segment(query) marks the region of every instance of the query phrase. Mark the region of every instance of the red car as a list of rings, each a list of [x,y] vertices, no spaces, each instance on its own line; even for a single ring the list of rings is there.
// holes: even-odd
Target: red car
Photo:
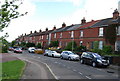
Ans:
[[[23,52],[22,49],[19,48],[15,48],[14,51],[14,53],[22,53]]]

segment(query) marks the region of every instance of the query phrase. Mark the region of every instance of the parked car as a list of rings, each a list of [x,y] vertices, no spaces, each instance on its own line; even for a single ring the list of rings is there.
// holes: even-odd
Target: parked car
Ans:
[[[13,47],[9,47],[8,49],[9,51],[13,51],[15,49]]]
[[[29,47],[28,50],[29,53],[34,53],[35,51],[35,47]]]
[[[48,56],[48,52],[51,50],[46,49],[43,55],[46,56]]]
[[[109,60],[106,60],[102,58],[99,54],[91,52],[83,52],[81,56],[81,58],[80,62],[83,64],[89,64],[93,66],[94,67],[98,66],[102,66],[106,67],[109,66]]]
[[[76,54],[70,51],[63,51],[61,54],[61,59],[62,59],[75,60],[80,60],[80,59],[79,55]]]
[[[43,54],[44,53],[42,49],[35,49],[34,53],[35,52],[37,54]]]
[[[55,51],[48,51],[48,56],[56,57],[60,57],[60,53],[58,53]]]
[[[22,49],[19,48],[15,48],[14,51],[14,53],[22,53],[23,52]]]

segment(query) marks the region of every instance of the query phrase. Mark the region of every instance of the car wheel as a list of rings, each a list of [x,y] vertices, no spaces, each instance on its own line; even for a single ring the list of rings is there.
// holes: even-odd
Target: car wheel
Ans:
[[[82,59],[80,60],[81,64],[84,64],[84,61]]]
[[[54,57],[53,53],[52,56],[53,57]]]
[[[63,59],[62,55],[60,58]]]
[[[69,56],[68,60],[71,61],[71,58]]]
[[[94,61],[92,64],[93,67],[96,67],[96,63]]]

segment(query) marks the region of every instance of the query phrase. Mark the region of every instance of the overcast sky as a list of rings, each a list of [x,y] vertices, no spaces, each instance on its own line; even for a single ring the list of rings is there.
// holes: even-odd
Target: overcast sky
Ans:
[[[23,4],[21,5],[19,10],[21,13],[28,12],[28,14],[23,17],[17,18],[19,19],[12,20],[12,21],[8,28],[4,29],[4,32],[0,35],[2,35],[7,32],[8,32],[9,36],[7,39],[9,41],[11,41],[18,37],[19,35],[27,33],[28,35],[32,30],[34,33],[35,29],[37,31],[39,31],[41,28],[43,32],[47,26],[50,31],[54,26],[54,25],[58,28],[60,28],[63,22],[65,22],[67,26],[73,24],[77,24],[81,23],[81,20],[84,16],[87,22],[93,20],[97,20],[112,17],[112,14],[115,9],[118,8],[118,1],[120,1],[120,0],[24,0]]]

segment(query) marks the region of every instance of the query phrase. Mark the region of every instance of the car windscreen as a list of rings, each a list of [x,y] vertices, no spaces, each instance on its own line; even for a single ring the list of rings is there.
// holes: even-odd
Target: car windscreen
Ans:
[[[102,58],[99,54],[95,53],[93,53],[93,56],[96,58]]]
[[[71,55],[75,55],[75,54],[71,52],[67,52]]]
[[[16,48],[16,50],[22,50],[20,48]]]
[[[52,51],[52,53],[58,53],[56,51]]]

